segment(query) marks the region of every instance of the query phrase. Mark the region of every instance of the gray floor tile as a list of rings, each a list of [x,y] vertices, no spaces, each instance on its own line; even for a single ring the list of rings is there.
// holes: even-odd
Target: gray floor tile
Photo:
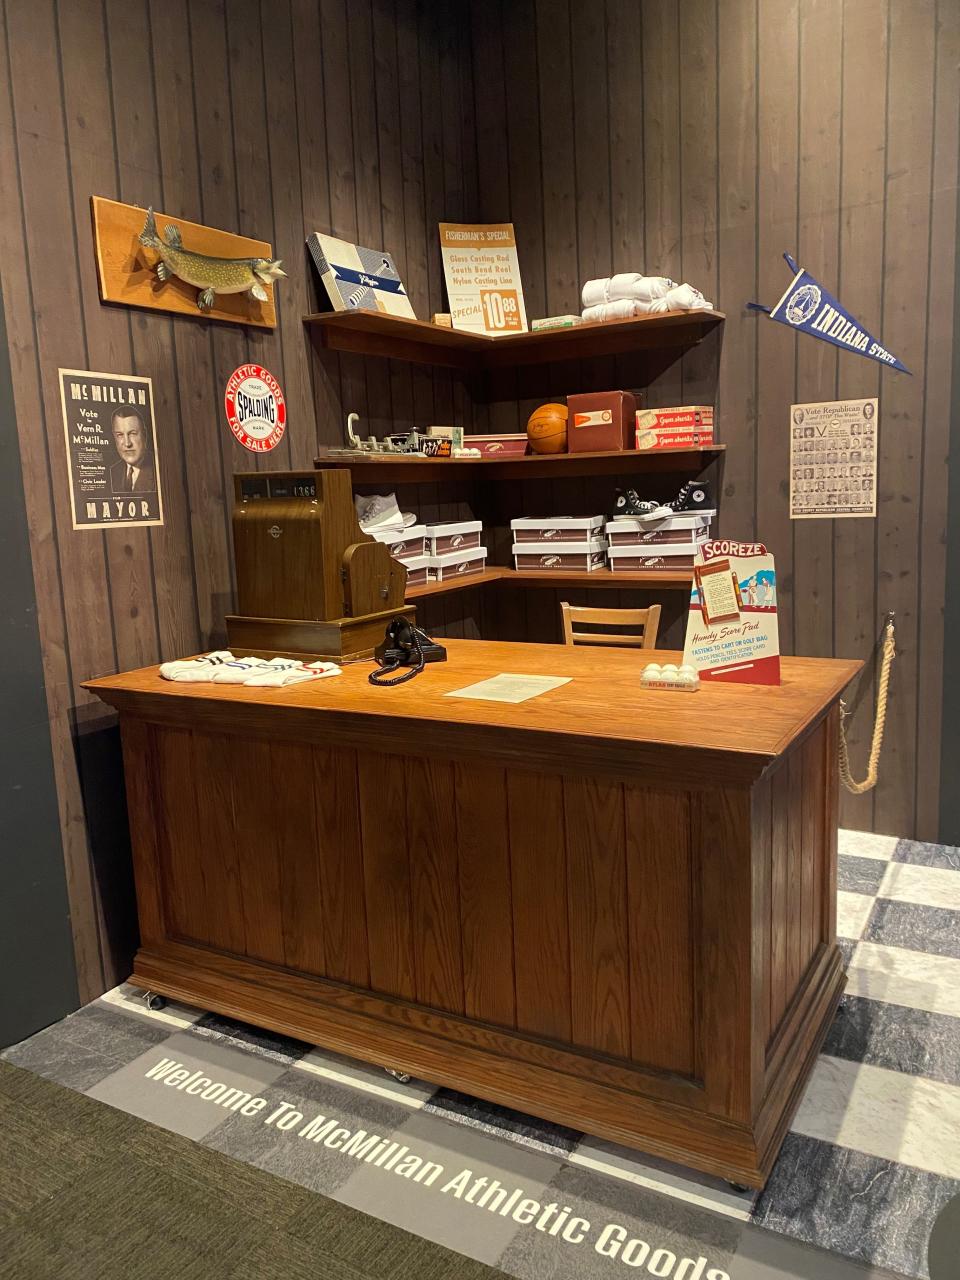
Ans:
[[[448,1089],[444,1088],[438,1090],[425,1105],[425,1109],[452,1120],[491,1134],[522,1142],[529,1147],[549,1153],[564,1155],[574,1149],[582,1134],[578,1131]]]
[[[892,861],[943,869],[960,870],[960,848],[944,845],[907,840],[899,840]]]
[[[171,1071],[181,1068],[204,1079],[211,1091],[217,1085],[255,1097],[266,1097],[269,1085],[286,1070],[282,1065],[225,1043],[199,1038],[182,1030],[104,1079],[87,1091],[88,1095],[179,1134],[197,1140],[221,1124],[226,1113],[215,1096],[205,1097],[199,1092],[187,1092],[186,1087],[199,1089],[200,1079],[193,1083],[183,1077],[184,1089],[168,1083],[171,1074],[149,1075],[163,1061],[172,1064]],[[252,1127],[259,1123],[259,1116],[241,1117]]]
[[[415,1159],[425,1162],[418,1167],[411,1163],[410,1176],[399,1176],[404,1155],[390,1171],[370,1163],[356,1164],[350,1179],[335,1193],[338,1200],[482,1262],[493,1264],[519,1231],[528,1230],[509,1213],[501,1213],[515,1195],[514,1212],[524,1199],[549,1203],[545,1190],[560,1167],[559,1158],[439,1117],[423,1109],[410,1115],[391,1137]]]
[[[880,886],[888,864],[877,859],[844,854],[839,854],[838,859],[838,889],[874,896],[878,893]]]
[[[86,1091],[149,1049],[168,1040],[172,1028],[133,1017],[100,1004],[91,1004],[24,1041],[5,1050],[2,1055],[5,1060],[30,1070],[38,1075],[79,1091]]]
[[[754,1223],[857,1260],[891,1268],[912,1276],[926,1276],[926,1244],[935,1216],[947,1201],[960,1192],[960,1182],[790,1133],[767,1185],[755,1208]]]
[[[843,963],[845,968],[849,968],[852,961],[853,954],[858,944],[856,939],[837,938],[837,942],[843,957]]]
[[[357,1166],[357,1158],[300,1135],[302,1129],[321,1114],[355,1135],[359,1130],[389,1138],[410,1115],[408,1108],[291,1068],[274,1079],[268,1093],[269,1105],[261,1118],[252,1120],[241,1115],[232,1115],[223,1120],[203,1139],[205,1145],[320,1193],[330,1195],[354,1173]],[[281,1102],[288,1103],[303,1115],[303,1121],[285,1132],[262,1120]]]
[[[907,903],[881,898],[876,903],[862,936],[865,941],[960,959],[960,912],[945,908]]]
[[[949,1016],[860,997],[844,996],[823,1047],[824,1054],[912,1075],[917,1075],[960,1086],[960,1020]]]
[[[664,1255],[653,1264],[664,1269],[663,1274],[673,1275],[683,1258],[708,1260],[700,1273],[706,1275],[709,1268],[725,1269],[740,1240],[744,1224],[712,1213],[685,1202],[578,1167],[565,1165],[538,1199],[570,1210],[567,1220],[582,1218],[589,1227],[572,1230],[573,1241],[549,1234],[549,1219],[540,1231],[535,1224],[520,1227],[512,1242],[496,1262],[500,1268],[524,1280],[599,1280],[621,1274],[650,1275],[649,1265],[657,1250],[668,1250],[677,1260],[668,1272]],[[584,1238],[579,1244],[575,1240],[582,1230]]]

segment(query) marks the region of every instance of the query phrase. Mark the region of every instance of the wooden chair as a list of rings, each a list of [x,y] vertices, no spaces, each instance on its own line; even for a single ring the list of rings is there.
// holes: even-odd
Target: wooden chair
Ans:
[[[660,619],[661,607],[658,603],[643,609],[616,609],[573,606],[563,601],[561,605],[564,643],[568,645],[601,645],[655,649]],[[634,628],[633,632],[579,630],[581,623],[591,626],[626,627]]]

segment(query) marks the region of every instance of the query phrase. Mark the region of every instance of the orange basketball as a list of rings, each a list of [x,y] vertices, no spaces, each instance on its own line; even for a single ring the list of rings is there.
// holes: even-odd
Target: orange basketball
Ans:
[[[566,452],[568,410],[566,405],[558,403],[548,403],[540,406],[531,414],[527,424],[528,441],[533,452],[543,454]]]

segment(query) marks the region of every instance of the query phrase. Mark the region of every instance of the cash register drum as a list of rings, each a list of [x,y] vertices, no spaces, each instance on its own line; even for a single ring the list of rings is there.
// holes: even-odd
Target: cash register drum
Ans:
[[[371,656],[388,623],[399,614],[414,619],[415,607],[403,605],[407,570],[390,556],[388,548],[362,531],[356,518],[350,474],[345,470],[332,469],[302,472],[244,473],[235,475],[233,531],[239,613],[226,617],[228,645],[235,651],[254,654],[306,654],[343,660]]]

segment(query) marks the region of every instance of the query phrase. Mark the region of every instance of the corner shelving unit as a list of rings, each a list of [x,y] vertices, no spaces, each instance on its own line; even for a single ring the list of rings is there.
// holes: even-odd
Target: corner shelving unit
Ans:
[[[411,601],[432,601],[472,588],[520,589],[549,588],[657,592],[690,590],[692,570],[651,570],[629,573],[609,571],[544,573],[511,569],[509,516],[519,514],[585,514],[609,509],[616,480],[649,489],[648,477],[660,477],[658,488],[715,470],[718,492],[724,449],[719,447],[659,451],[516,456],[493,459],[431,459],[403,456],[362,456],[333,451],[319,453],[315,465],[350,469],[355,486],[426,486],[432,491],[446,492],[482,520],[492,543],[485,572],[460,579],[411,587],[406,597]],[[626,320],[496,337],[465,333],[419,321],[367,311],[311,314],[303,319],[318,355],[328,351],[456,371],[475,400],[514,399],[517,391],[499,389],[497,380],[526,369],[527,384],[537,371],[564,385],[565,395],[582,388],[582,374],[589,361],[607,362],[607,368],[627,357],[637,357],[641,377],[607,384],[641,387],[722,326],[724,314],[711,310],[646,315]],[[571,511],[571,480],[584,510]],[[560,497],[550,501],[556,481]]]

